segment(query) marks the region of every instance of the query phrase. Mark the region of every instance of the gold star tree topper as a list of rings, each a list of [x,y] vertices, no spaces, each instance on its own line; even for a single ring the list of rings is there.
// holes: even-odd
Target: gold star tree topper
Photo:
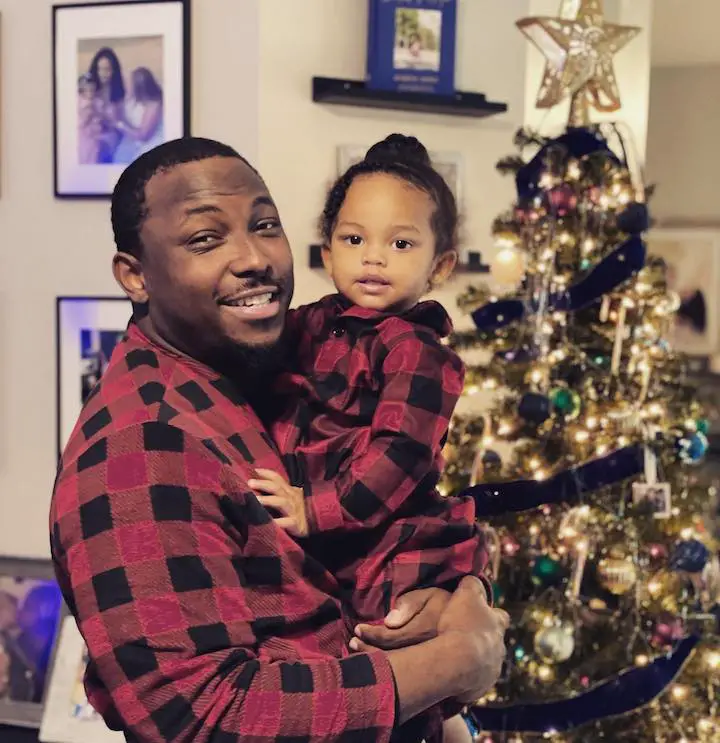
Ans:
[[[561,103],[568,94],[571,98],[570,126],[587,126],[590,122],[590,106],[602,112],[612,112],[621,109],[620,95],[614,70],[613,57],[641,32],[639,27],[622,26],[605,22],[603,0],[562,0],[559,17],[531,17],[520,20],[516,25],[543,54],[547,62],[536,104],[538,108],[551,108]]]

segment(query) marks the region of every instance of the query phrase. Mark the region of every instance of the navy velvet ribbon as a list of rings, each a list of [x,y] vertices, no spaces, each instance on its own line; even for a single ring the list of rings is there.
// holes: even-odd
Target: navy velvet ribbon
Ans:
[[[482,519],[510,512],[521,512],[547,504],[570,504],[578,502],[583,494],[600,489],[640,474],[644,468],[644,453],[640,444],[616,450],[608,455],[568,469],[544,481],[520,480],[474,485],[462,491],[461,496],[471,496],[475,501],[477,518]]]
[[[583,279],[565,291],[552,294],[548,297],[547,311],[557,310],[572,312],[584,308],[615,289],[643,268],[646,255],[646,248],[640,236],[632,236],[602,261]],[[470,314],[476,326],[481,331],[491,331],[503,327],[520,320],[529,312],[538,311],[538,304],[537,300],[524,301],[520,299],[506,299],[486,304]]]
[[[626,714],[645,706],[665,691],[681,671],[700,639],[696,636],[690,636],[681,641],[671,653],[658,659],[644,667],[631,669],[575,697],[553,702],[515,705],[503,707],[473,707],[468,711],[480,730],[490,732],[508,731],[530,733],[544,733],[552,730],[562,732],[577,728],[594,721]]]

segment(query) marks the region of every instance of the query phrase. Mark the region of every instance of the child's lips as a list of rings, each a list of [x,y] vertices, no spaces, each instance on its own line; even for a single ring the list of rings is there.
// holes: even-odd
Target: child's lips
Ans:
[[[374,295],[380,294],[387,290],[391,286],[389,281],[381,277],[374,276],[364,277],[357,281],[364,293]]]

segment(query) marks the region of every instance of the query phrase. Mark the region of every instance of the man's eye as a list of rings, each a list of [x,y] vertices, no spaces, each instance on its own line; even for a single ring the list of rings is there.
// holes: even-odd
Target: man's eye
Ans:
[[[208,250],[216,246],[221,239],[216,233],[200,233],[190,238],[187,245],[196,250]]]
[[[267,231],[276,230],[281,227],[280,221],[276,219],[268,219],[260,221],[256,225],[256,231]]]

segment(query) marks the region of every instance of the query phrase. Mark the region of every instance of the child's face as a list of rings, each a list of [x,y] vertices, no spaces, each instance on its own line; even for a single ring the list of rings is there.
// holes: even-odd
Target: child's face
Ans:
[[[338,291],[359,306],[380,311],[401,311],[411,308],[427,292],[431,281],[441,282],[451,273],[456,261],[455,252],[435,256],[435,239],[431,224],[435,206],[431,198],[424,192],[398,177],[383,173],[357,176],[349,188],[328,247],[323,252],[325,265]]]
[[[82,98],[86,100],[90,100],[94,97],[95,93],[95,86],[89,82],[85,82],[80,85],[80,94]]]

